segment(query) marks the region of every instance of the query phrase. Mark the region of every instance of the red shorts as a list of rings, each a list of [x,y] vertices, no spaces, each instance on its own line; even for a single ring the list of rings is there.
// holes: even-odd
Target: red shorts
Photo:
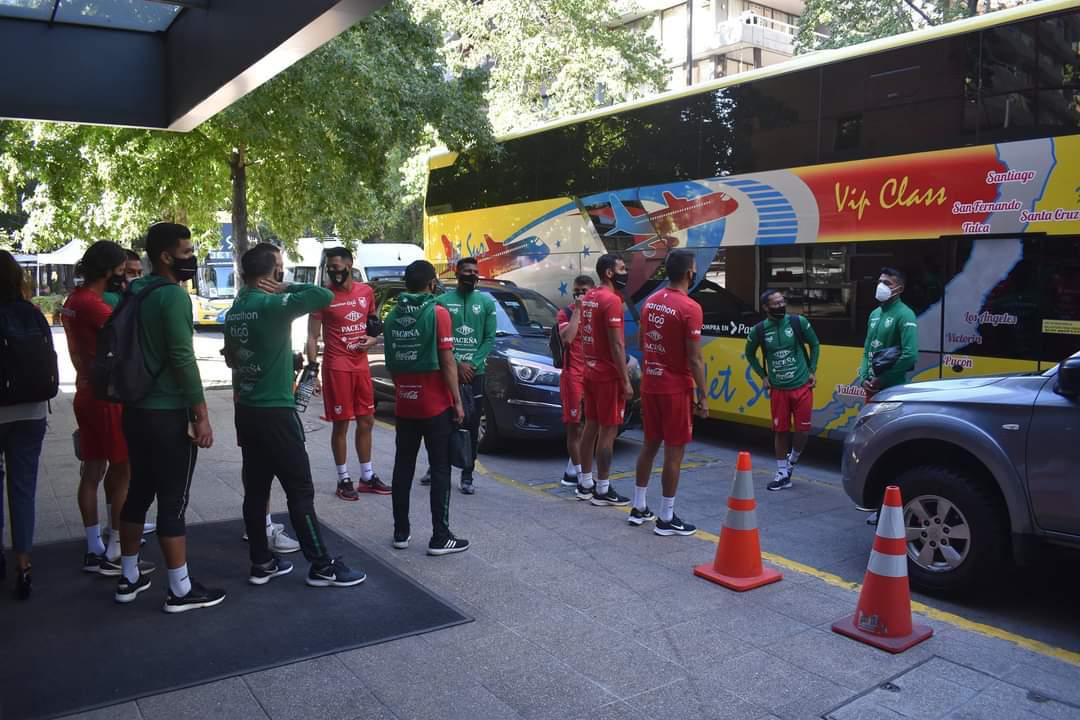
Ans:
[[[322,374],[322,391],[326,418],[332,421],[348,421],[356,418],[373,416],[375,412],[375,401],[372,381],[370,372],[343,371],[324,368]]]
[[[586,419],[593,421],[602,426],[619,426],[623,423],[625,403],[620,382],[593,382],[584,382],[584,393],[585,415]]]
[[[808,383],[798,388],[790,389],[770,389],[771,410],[774,432],[787,432],[792,429],[791,420],[794,415],[794,426],[795,432],[809,432],[811,428],[811,419],[813,408],[813,388]]]
[[[107,461],[111,463],[127,463],[129,458],[128,450],[122,427],[122,405],[96,399],[92,390],[79,388],[76,393],[73,405],[79,432],[80,457],[84,461]]]
[[[661,441],[668,445],[681,446],[688,444],[692,440],[693,428],[693,401],[692,391],[681,393],[668,393],[662,394],[642,393],[642,418],[646,440]]]
[[[562,420],[564,424],[578,424],[583,422],[582,409],[584,390],[584,379],[580,375],[576,376],[563,372],[560,378],[560,395],[562,407]]]

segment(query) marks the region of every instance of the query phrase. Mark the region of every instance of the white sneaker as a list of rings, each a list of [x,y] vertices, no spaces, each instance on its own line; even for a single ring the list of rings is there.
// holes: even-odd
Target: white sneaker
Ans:
[[[157,529],[156,523],[152,522],[145,522],[143,529],[143,534],[146,535],[155,533]]]
[[[282,525],[276,523],[267,529],[271,531],[268,535],[271,551],[280,554],[287,554],[297,552],[301,549],[300,543],[286,534]]]

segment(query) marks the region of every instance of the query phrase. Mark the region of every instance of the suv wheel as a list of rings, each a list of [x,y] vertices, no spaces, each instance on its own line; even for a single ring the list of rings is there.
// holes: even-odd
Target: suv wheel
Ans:
[[[493,420],[495,416],[491,409],[489,401],[485,398],[482,405],[482,413],[480,419],[477,446],[477,452],[488,454],[498,449],[502,445],[502,440],[495,425]]]
[[[989,576],[1003,559],[1007,529],[995,497],[974,478],[952,469],[935,465],[925,465],[908,469],[897,478],[904,500],[903,515],[906,529],[910,579],[914,587],[925,592],[943,594],[961,594],[974,588]]]

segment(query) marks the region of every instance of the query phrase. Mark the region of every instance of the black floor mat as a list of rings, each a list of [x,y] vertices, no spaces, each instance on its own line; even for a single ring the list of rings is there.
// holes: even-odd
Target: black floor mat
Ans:
[[[19,604],[10,598],[10,577],[0,599],[0,718],[6,720],[56,717],[455,625],[472,620],[404,575],[324,525],[324,538],[331,551],[369,574],[365,583],[353,588],[310,588],[303,582],[309,565],[298,552],[287,557],[296,564],[292,573],[258,588],[247,583],[248,561],[241,520],[189,526],[188,562],[195,580],[228,591],[226,601],[218,607],[174,615],[161,612],[168,581],[154,537],[145,546],[143,558],[159,564],[152,576],[153,586],[129,605],[117,605],[112,597],[117,580],[84,574],[80,568],[85,542],[71,541],[34,547],[34,596]]]

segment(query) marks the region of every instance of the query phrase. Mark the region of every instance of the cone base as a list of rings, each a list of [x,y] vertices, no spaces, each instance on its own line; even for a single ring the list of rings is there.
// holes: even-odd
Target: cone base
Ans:
[[[748,577],[735,577],[722,574],[716,571],[712,564],[704,564],[693,567],[694,575],[710,581],[732,590],[740,592],[751,590],[769,584],[782,580],[782,573],[768,568],[763,568],[761,574]]]
[[[926,625],[912,624],[912,633],[898,637],[887,637],[866,632],[858,628],[855,623],[855,614],[832,625],[832,630],[837,633],[894,654],[899,654],[924,641],[932,636],[933,629]]]

